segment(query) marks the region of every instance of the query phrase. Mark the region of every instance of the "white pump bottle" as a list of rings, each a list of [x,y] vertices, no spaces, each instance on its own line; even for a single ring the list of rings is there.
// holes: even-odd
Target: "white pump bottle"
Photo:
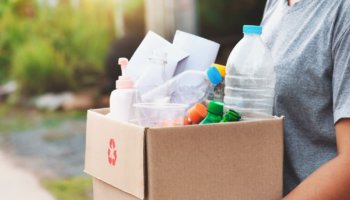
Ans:
[[[119,78],[116,82],[116,90],[115,90],[111,93],[110,100],[110,112],[107,116],[113,119],[126,122],[130,121],[131,114],[133,109],[133,104],[136,103],[137,99],[137,93],[134,87],[134,83],[131,79],[131,78],[125,75],[125,73],[128,63],[128,59],[124,58],[120,58],[118,62],[118,63],[121,67],[122,71],[122,76],[119,76]]]

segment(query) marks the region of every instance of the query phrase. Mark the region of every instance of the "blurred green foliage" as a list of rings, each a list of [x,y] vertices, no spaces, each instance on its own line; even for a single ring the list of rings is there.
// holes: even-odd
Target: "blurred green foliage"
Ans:
[[[144,5],[144,1],[140,0],[128,0],[126,1],[122,1],[121,4],[122,8],[123,6],[124,12],[130,13],[128,12],[132,12],[136,10],[140,7]]]
[[[75,178],[66,179],[50,180],[46,180],[42,181],[42,185],[52,193],[57,200],[88,200],[92,198],[92,182],[91,178],[87,177],[77,177]]]
[[[43,5],[36,5],[37,1],[25,0],[6,0],[8,3],[0,11],[0,81],[2,81],[14,78],[19,82],[21,90],[21,94],[37,94],[45,92],[54,92],[79,89],[93,85],[98,85],[103,74],[103,63],[108,47],[114,36],[113,8],[109,7],[102,3],[94,5],[93,11],[80,8],[74,8],[67,4],[61,4],[54,8]]]
[[[66,67],[65,60],[62,54],[57,51],[50,43],[48,39],[45,40],[41,39],[36,40],[28,41],[19,49],[15,52],[13,59],[13,63],[12,74],[17,81],[22,87],[22,93],[29,95],[30,94],[39,94],[48,91],[62,91],[72,86],[73,76],[73,72],[70,67]]]
[[[78,8],[70,6],[67,0],[55,7],[37,4],[38,0],[1,0],[0,7],[0,83],[13,78],[18,79],[23,94],[28,93],[32,94],[64,90],[74,90],[100,85],[103,74],[103,64],[108,46],[115,36],[114,23],[114,17],[115,7],[111,4],[112,0],[99,1],[87,0],[80,0],[81,4]],[[205,37],[218,37],[232,35],[236,35],[241,32],[242,24],[259,24],[264,7],[265,1],[251,0],[222,0],[218,1],[204,0],[197,0],[200,32]],[[143,7],[143,1],[138,0],[123,1],[126,25],[139,24],[143,22]],[[135,28],[128,28],[133,32],[138,32],[142,25]],[[48,58],[39,58],[43,56],[48,56]],[[52,80],[49,84],[46,80]]]
[[[232,35],[242,32],[242,25],[247,24],[260,24],[264,8],[266,1],[258,0],[221,0],[217,1],[207,0],[197,0],[198,6],[199,21],[201,29],[201,34],[206,37],[210,37],[215,36],[215,37]]]
[[[27,112],[23,112],[23,107],[19,107],[14,105],[2,104],[0,102],[0,134],[14,134],[21,133],[24,131],[31,130],[31,131],[44,128],[45,129],[57,129],[63,125],[68,122],[77,121],[86,121],[86,111],[68,111],[62,112],[48,111],[44,112],[36,110],[27,110]]]
[[[1,1],[0,12],[0,17],[2,16],[7,9],[11,6],[12,2],[11,0],[3,0]]]

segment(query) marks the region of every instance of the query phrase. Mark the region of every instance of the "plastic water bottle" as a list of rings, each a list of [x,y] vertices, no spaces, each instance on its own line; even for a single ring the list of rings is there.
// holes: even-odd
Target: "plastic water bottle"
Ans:
[[[266,118],[272,116],[272,112],[274,96],[275,78],[275,72],[272,57],[270,51],[262,41],[261,36],[263,28],[260,26],[251,26],[245,25],[243,28],[244,37],[236,46],[230,54],[227,65],[227,74],[225,78],[225,95],[224,100],[225,106],[225,110],[234,110],[242,115],[242,120],[252,120]]]
[[[220,74],[218,70],[214,67],[209,67],[205,72],[201,71],[189,70],[182,73],[176,76],[165,83],[150,91],[141,96],[143,102],[148,102],[169,103],[186,104],[189,106],[193,106],[194,104],[199,102],[203,102],[209,91],[213,91],[216,85],[220,83],[223,79]]]
[[[107,117],[118,120],[122,121],[127,122],[131,120],[134,114],[133,111],[133,104],[139,102],[139,97],[137,92],[134,88],[134,83],[129,76],[125,76],[124,72],[128,64],[128,60],[125,58],[120,58],[118,63],[121,65],[122,71],[122,76],[119,76],[119,78],[116,82],[116,90],[115,90],[111,93],[110,100],[110,112],[107,116]]]
[[[208,91],[206,98],[206,101],[203,103],[207,106],[208,105],[210,101],[214,100],[218,101],[223,102],[224,94],[224,88],[225,84],[223,80],[221,83],[217,84],[213,90]],[[225,66],[218,64],[213,64],[212,67],[215,67],[219,72],[223,79],[225,78],[226,74],[226,66]]]

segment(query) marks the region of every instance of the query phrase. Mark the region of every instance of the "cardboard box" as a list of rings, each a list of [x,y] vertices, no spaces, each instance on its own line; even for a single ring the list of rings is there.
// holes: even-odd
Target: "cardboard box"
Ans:
[[[85,172],[94,177],[94,200],[101,200],[232,200],[277,200],[282,198],[283,144],[283,118],[278,118],[260,121],[166,128],[146,128],[109,119],[105,116],[109,109],[88,110],[87,127]]]

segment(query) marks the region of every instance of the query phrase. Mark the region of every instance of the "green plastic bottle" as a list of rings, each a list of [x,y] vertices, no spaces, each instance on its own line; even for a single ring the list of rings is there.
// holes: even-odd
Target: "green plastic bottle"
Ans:
[[[199,124],[207,124],[218,123],[222,120],[223,112],[223,106],[224,106],[223,102],[213,100],[209,102],[207,110],[208,110],[208,113],[204,120]]]
[[[241,115],[237,112],[233,110],[228,110],[221,121],[222,122],[224,123],[229,122],[235,122],[240,120],[241,119]]]

